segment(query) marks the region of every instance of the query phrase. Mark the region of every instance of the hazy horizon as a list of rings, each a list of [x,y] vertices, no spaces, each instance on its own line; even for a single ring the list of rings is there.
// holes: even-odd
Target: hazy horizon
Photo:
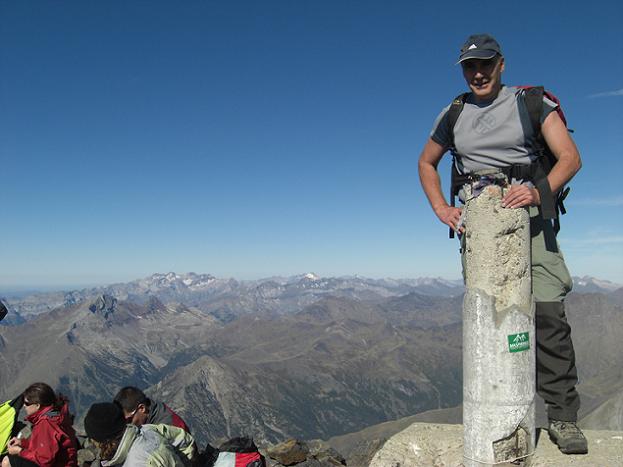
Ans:
[[[147,278],[157,274],[165,275],[171,273],[176,274],[181,276],[192,273],[199,275],[207,274],[213,276],[218,279],[232,279],[243,282],[246,281],[252,281],[265,280],[276,277],[288,278],[306,275],[307,274],[314,274],[321,278],[337,278],[362,277],[367,279],[380,280],[384,279],[391,280],[403,280],[436,279],[452,282],[462,282],[462,278],[453,278],[429,275],[408,277],[404,276],[371,276],[359,274],[324,275],[318,274],[314,271],[308,271],[292,274],[274,274],[258,277],[230,276],[223,276],[208,272],[186,271],[187,272],[171,271],[165,272],[156,272],[139,277],[135,277],[125,280],[121,279],[98,282],[84,283],[79,283],[31,285],[14,285],[0,284],[0,296],[11,296],[15,297],[26,296],[30,294],[53,292],[66,292],[85,289],[111,286],[115,284],[126,283]],[[601,281],[608,282],[619,286],[623,286],[623,284],[600,277],[586,274],[573,274],[573,277],[581,279],[587,277]]]

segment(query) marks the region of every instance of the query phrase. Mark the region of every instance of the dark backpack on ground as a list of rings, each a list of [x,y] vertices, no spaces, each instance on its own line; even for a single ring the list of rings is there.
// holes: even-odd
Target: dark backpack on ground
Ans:
[[[195,461],[193,462],[192,467],[213,467],[217,459],[219,454],[219,450],[208,443],[205,449],[201,451]]]
[[[222,444],[216,451],[217,457],[210,466],[219,467],[266,467],[266,463],[265,459],[260,453],[252,438],[244,437],[237,437],[229,440]],[[213,451],[212,456],[215,455]]]
[[[531,180],[539,192],[541,200],[540,212],[545,220],[553,220],[555,233],[560,230],[559,216],[566,214],[564,200],[570,191],[569,187],[563,187],[556,193],[552,193],[547,180],[547,176],[556,162],[556,159],[543,137],[541,130],[541,124],[540,120],[543,106],[543,96],[557,104],[556,111],[566,127],[567,121],[557,97],[540,86],[517,86],[524,91],[524,101],[536,139],[540,157],[530,165],[515,165],[508,168],[505,172],[509,178],[524,179]],[[447,113],[448,126],[452,140],[450,148],[453,158],[451,173],[451,181],[450,198],[451,206],[455,207],[455,199],[462,186],[470,181],[470,176],[459,174],[456,168],[456,151],[454,145],[454,138],[453,129],[464,106],[465,101],[469,93],[463,93],[453,100]],[[450,238],[454,238],[454,231],[450,228]]]

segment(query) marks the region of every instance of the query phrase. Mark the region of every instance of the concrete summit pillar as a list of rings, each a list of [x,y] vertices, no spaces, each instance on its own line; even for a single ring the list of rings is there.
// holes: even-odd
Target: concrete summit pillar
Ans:
[[[530,235],[529,215],[526,209],[509,209],[501,207],[501,200],[506,188],[491,184],[473,199],[470,187],[466,187],[467,203],[465,207],[466,242],[464,260],[466,290],[463,306],[463,379],[464,467],[483,467],[525,458],[523,465],[530,465],[531,456],[535,448],[535,348],[534,307],[531,292]]]

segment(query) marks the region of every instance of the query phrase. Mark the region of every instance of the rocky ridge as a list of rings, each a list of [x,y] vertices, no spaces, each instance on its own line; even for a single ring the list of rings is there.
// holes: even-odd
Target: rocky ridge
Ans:
[[[463,459],[463,447],[462,443],[463,425],[425,424],[415,423],[389,439],[374,456],[368,467],[421,467],[425,466],[448,467],[461,467]],[[589,453],[585,455],[565,455],[551,442],[545,430],[541,430],[538,435],[536,450],[530,461],[531,467],[623,467],[623,431],[585,431],[589,444]],[[511,467],[518,464],[505,463],[498,465]]]
[[[463,289],[461,281],[450,281],[439,278],[395,279],[372,279],[359,276],[331,277],[321,277],[311,273],[288,277],[274,277],[252,281],[240,281],[230,278],[217,278],[209,274],[197,274],[193,273],[179,274],[172,272],[164,274],[158,272],[148,277],[125,283],[112,284],[108,286],[61,292],[34,293],[24,296],[6,297],[5,301],[11,313],[4,324],[18,324],[59,307],[66,307],[85,301],[90,301],[103,294],[121,300],[140,303],[154,296],[164,303],[183,303],[214,315],[222,321],[231,321],[241,314],[256,312],[272,312],[281,314],[299,311],[306,306],[326,296],[334,296],[364,300],[381,299],[401,296],[411,292],[426,295],[450,297],[460,295]]]

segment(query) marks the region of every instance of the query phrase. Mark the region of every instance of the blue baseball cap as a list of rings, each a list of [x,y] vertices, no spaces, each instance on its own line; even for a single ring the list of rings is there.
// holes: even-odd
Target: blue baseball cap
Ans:
[[[468,59],[490,59],[497,55],[502,55],[501,49],[497,41],[490,34],[476,34],[468,37],[468,38],[461,49],[459,59],[457,63],[460,63]]]

